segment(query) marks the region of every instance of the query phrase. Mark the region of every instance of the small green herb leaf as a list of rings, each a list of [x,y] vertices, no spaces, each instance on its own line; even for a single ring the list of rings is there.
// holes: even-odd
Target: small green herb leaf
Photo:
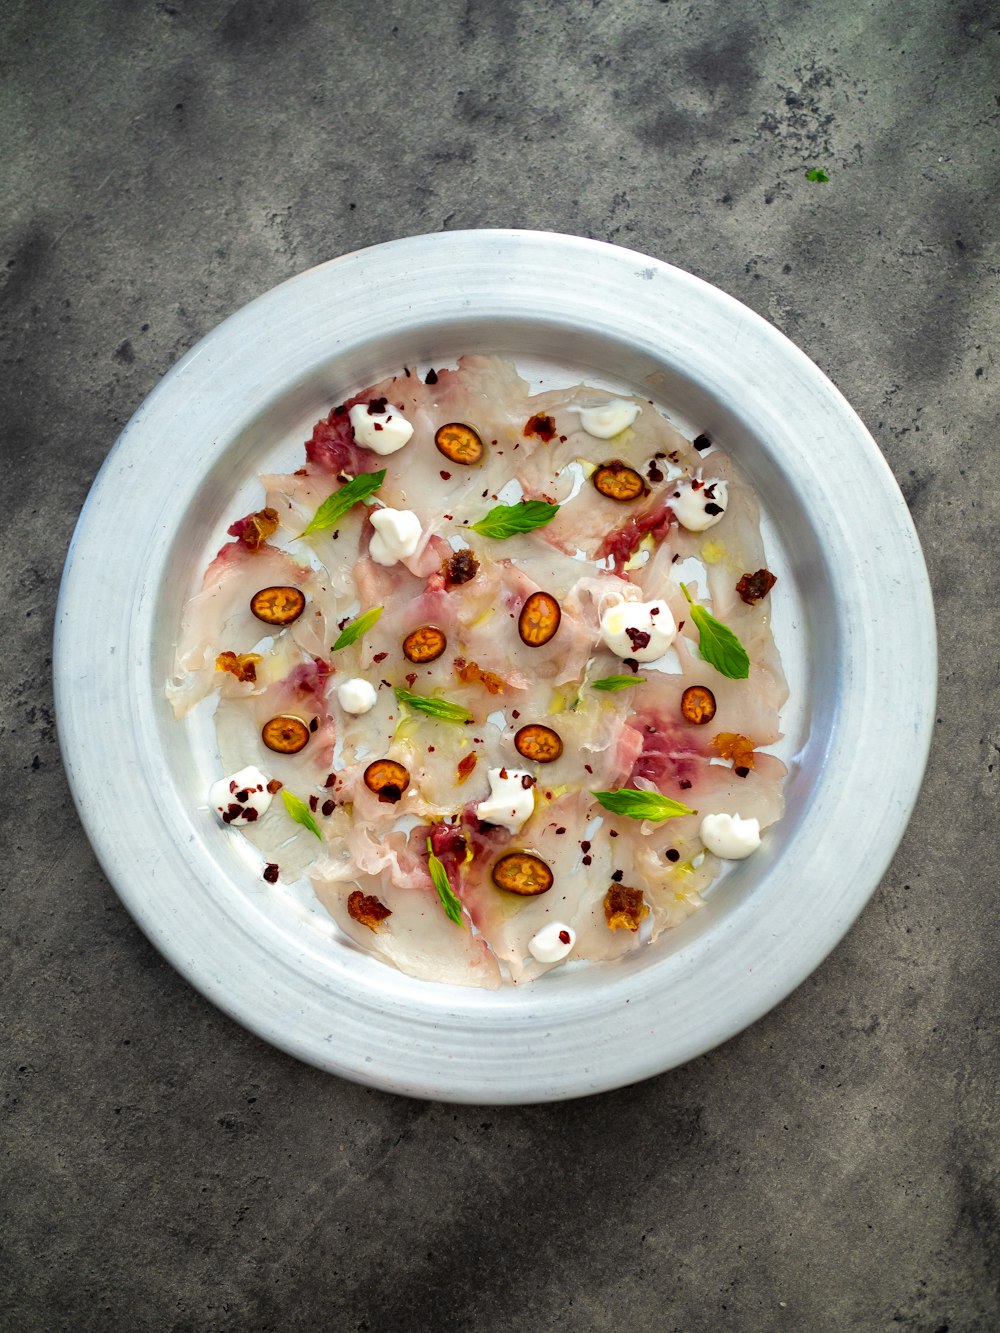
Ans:
[[[604,691],[611,692],[622,690],[646,682],[646,678],[628,675],[613,675],[598,679],[590,682],[592,688]]]
[[[822,168],[811,168],[806,173],[807,179],[811,181],[824,182],[829,180],[828,174]]]
[[[592,793],[603,807],[615,813],[637,819],[657,821],[697,813],[686,806],[663,796],[658,793],[628,789],[619,789],[612,791],[596,792]]]
[[[748,654],[736,635],[691,598],[686,586],[682,583],[681,588],[691,608],[691,617],[699,631],[699,647],[702,658],[717,669],[723,675],[732,679],[744,679],[748,677],[750,664]]]
[[[431,840],[429,836],[427,840],[428,858],[428,866],[431,878],[445,912],[449,919],[455,923],[463,926],[461,903],[452,890],[446,871],[441,861],[433,854]]]
[[[344,628],[332,646],[333,651],[346,647],[358,641],[379,619],[383,611],[383,607],[376,607],[362,614]]]
[[[464,723],[472,720],[472,714],[463,707],[443,699],[433,698],[414,694],[406,690],[395,688],[395,694],[398,701],[414,709],[440,719],[458,723]]]
[[[285,788],[282,788],[282,797],[286,810],[292,819],[306,828],[322,841],[322,834],[307,804]]]
[[[530,532],[549,523],[561,507],[557,504],[533,500],[523,501],[513,505],[499,504],[472,526],[473,530],[484,536],[497,539],[504,539],[516,534]]]
[[[333,493],[320,505],[309,524],[300,535],[304,537],[318,531],[322,531],[335,525],[355,504],[368,498],[378,490],[385,479],[386,469],[371,473],[362,473]]]

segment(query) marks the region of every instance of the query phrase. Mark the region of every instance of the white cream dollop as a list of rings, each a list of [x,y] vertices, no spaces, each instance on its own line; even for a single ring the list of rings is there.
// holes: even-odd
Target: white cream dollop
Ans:
[[[723,479],[710,479],[701,484],[688,481],[680,483],[671,499],[670,504],[678,523],[687,530],[695,532],[704,531],[719,522],[723,516],[728,502],[728,485]],[[713,512],[708,512],[708,506],[713,506]]]
[[[381,565],[389,566],[414,554],[421,538],[422,531],[419,519],[413,511],[394,509],[386,507],[370,510],[369,517],[375,531],[371,538],[369,552],[372,559]]]
[[[742,819],[738,814],[719,813],[705,816],[700,824],[700,837],[707,850],[722,859],[731,860],[745,859],[761,845],[759,821],[755,818]]]
[[[583,430],[596,438],[610,439],[632,425],[642,410],[638,404],[625,400],[615,399],[597,407],[580,410],[580,419]]]
[[[401,449],[413,435],[413,426],[398,409],[390,405],[385,412],[370,412],[368,404],[361,403],[350,408],[349,417],[357,443],[380,455],[389,455]]]
[[[255,822],[265,814],[271,805],[272,795],[267,789],[268,777],[255,766],[248,766],[213,783],[209,792],[209,802],[221,822],[228,825],[244,825]]]
[[[601,617],[600,632],[608,648],[618,656],[641,662],[651,662],[662,656],[671,645],[676,635],[676,626],[671,612],[665,601],[658,599],[648,602],[621,601],[608,608]],[[642,635],[648,635],[648,642],[642,647],[642,639]]]
[[[368,680],[356,676],[345,681],[337,687],[337,696],[341,707],[345,712],[356,715],[367,713],[376,704],[377,694],[375,689]]]
[[[476,813],[480,820],[505,827],[511,832],[517,832],[534,811],[534,777],[525,771],[511,768],[493,768],[487,771],[492,794],[477,804]]]
[[[572,927],[559,921],[553,921],[540,928],[529,942],[528,947],[532,956],[541,963],[554,963],[562,961],[572,951],[576,941],[576,934]]]

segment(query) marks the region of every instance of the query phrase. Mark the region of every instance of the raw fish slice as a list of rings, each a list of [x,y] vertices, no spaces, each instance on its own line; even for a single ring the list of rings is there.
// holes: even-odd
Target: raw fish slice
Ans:
[[[609,930],[600,905],[611,880],[612,864],[610,846],[606,841],[590,841],[584,851],[586,814],[590,801],[589,793],[573,793],[552,802],[542,802],[523,829],[469,864],[462,879],[461,896],[474,921],[517,983],[549,969],[530,957],[529,941],[541,927],[554,920],[572,925],[578,934],[573,957],[616,957],[639,942],[630,932]],[[512,849],[525,849],[540,857],[553,870],[554,884],[548,892],[530,898],[497,889],[492,880],[492,868],[499,856]]]
[[[222,551],[185,613],[186,652],[201,652],[200,664],[181,667],[168,691],[178,714],[203,692],[219,688],[217,734],[226,772],[254,763],[310,806],[324,842],[290,819],[280,798],[244,833],[289,879],[311,864],[317,894],[353,941],[415,977],[497,987],[503,976],[522,983],[550,969],[532,958],[527,945],[540,926],[559,919],[578,932],[572,959],[617,959],[686,918],[722,867],[700,842],[704,814],[733,812],[768,825],[781,816],[784,766],[758,748],[744,778],[711,744],[721,731],[748,737],[757,748],[777,739],[787,688],[771,634],[769,599],[748,607],[734,590],[741,575],[766,567],[754,494],[719,450],[701,455],[644,399],[635,423],[608,441],[583,432],[579,412],[615,396],[586,386],[532,396],[510,362],[474,355],[423,379],[408,370],[354,395],[316,425],[298,473],[264,478],[267,507],[277,510],[289,553],[265,544],[257,554]],[[600,636],[601,614],[620,598],[666,600],[681,632],[662,660],[638,666],[635,684],[616,693],[594,688],[603,675],[632,675],[632,666],[607,649]],[[291,583],[307,591],[307,611],[288,630],[216,646],[206,635],[227,618],[212,579],[245,600],[268,583]],[[534,778],[535,812],[518,833],[478,820],[491,768],[523,769]],[[732,629],[751,657],[748,679],[728,679],[703,659],[681,579],[694,599]],[[414,555],[388,567],[370,559],[371,512],[378,504],[415,511],[423,529]],[[414,433],[403,449],[382,457],[355,440],[348,408],[382,398],[410,421]],[[481,536],[471,526],[499,503],[515,504],[519,496],[558,500],[562,509],[546,527],[505,539]],[[671,505],[681,482],[718,478],[729,484],[726,513],[712,528],[697,534],[678,525]],[[533,849],[554,870],[553,888],[533,899],[502,891],[492,881],[492,866],[505,850]],[[654,823],[610,814],[593,793],[621,787],[655,790],[689,807],[693,813]],[[372,502],[358,504],[329,529],[295,542],[325,499],[361,471],[386,473]],[[524,600],[540,590],[559,601],[560,629],[545,645],[530,646],[517,633]],[[641,473],[648,491],[632,504],[603,498],[589,479],[597,466],[614,458]],[[609,929],[603,899],[614,881],[641,889],[651,913],[637,930]],[[436,448],[434,434],[446,422],[465,422],[481,433],[486,453],[476,466],[457,465]],[[299,755],[274,754],[260,740],[262,723],[286,711],[316,726]],[[530,721],[556,729],[564,747],[556,762],[542,765],[517,753],[515,736]],[[428,838],[473,921],[460,928],[447,919],[427,871]],[[364,782],[373,759],[394,759],[408,771],[400,800],[381,800]],[[447,646],[433,662],[412,662],[403,651],[405,636],[427,624],[442,630]],[[218,650],[261,651],[256,681],[243,684],[213,668]],[[717,713],[705,727],[689,723],[681,712],[682,691],[692,684],[713,690]],[[349,916],[347,898],[358,888],[379,898],[393,913],[373,931]],[[358,717],[340,707],[336,686],[356,675],[376,689],[375,707]],[[467,709],[470,722],[452,722],[399,703],[395,688]],[[347,622],[376,607],[383,614],[354,644],[331,650]],[[465,583],[455,583],[453,553],[465,545],[479,568]],[[255,584],[240,591],[237,572]]]
[[[322,792],[332,765],[336,730],[327,697],[329,665],[321,659],[303,658],[290,672],[255,696],[242,700],[221,699],[217,712],[217,732],[223,771],[232,772],[248,765],[256,765],[270,777],[276,778],[305,801],[310,794]],[[286,714],[298,717],[310,730],[310,739],[302,750],[294,754],[279,753],[267,748],[261,737],[261,728],[272,718]]]
[[[461,926],[451,921],[445,914],[428,875],[420,887],[394,881],[390,870],[384,869],[377,876],[366,875],[346,883],[339,877],[340,867],[335,866],[332,876],[323,862],[314,868],[310,877],[318,898],[343,931],[366,952],[372,952],[404,973],[418,979],[491,989],[498,989],[501,983],[499,966],[484,941],[470,930],[467,922]],[[391,913],[374,931],[352,918],[346,906],[350,895],[358,887],[364,894],[374,894]]]
[[[251,597],[263,587],[291,584],[314,596],[317,590],[314,570],[293,560],[287,553],[265,542],[254,552],[238,540],[224,544],[206,572],[202,590],[186,602],[175,652],[173,677],[167,686],[167,696],[179,718],[195,703],[214,690],[225,687],[230,694],[237,683],[228,672],[216,671],[216,659],[224,650],[240,654],[252,652],[262,641],[286,632],[259,620],[250,610]],[[238,687],[240,696],[256,692],[256,685]]]

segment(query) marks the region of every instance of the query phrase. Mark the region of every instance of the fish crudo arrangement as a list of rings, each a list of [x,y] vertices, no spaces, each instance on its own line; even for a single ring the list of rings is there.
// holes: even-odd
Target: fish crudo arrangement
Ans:
[[[535,393],[507,359],[469,354],[453,368],[409,368],[348,398],[317,423],[294,473],[261,476],[260,509],[239,517],[183,612],[167,695],[178,718],[194,707],[214,708],[220,769],[205,797],[221,836],[250,839],[265,887],[308,878],[320,903],[357,946],[419,979],[491,988],[528,982],[577,960],[606,961],[646,945],[690,916],[727,863],[753,856],[783,810],[784,765],[772,752],[788,692],[771,629],[771,587],[755,496],[724,449],[706,433],[688,440],[652,402],[582,385]]]

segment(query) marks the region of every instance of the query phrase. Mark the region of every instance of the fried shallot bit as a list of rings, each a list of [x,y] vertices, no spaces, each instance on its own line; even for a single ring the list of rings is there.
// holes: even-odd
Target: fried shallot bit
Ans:
[[[466,781],[475,768],[478,761],[478,756],[477,752],[473,751],[463,757],[459,762],[457,766],[456,777],[456,785],[461,785]]]
[[[269,749],[279,753],[293,754],[302,750],[310,739],[310,730],[304,721],[293,715],[278,715],[264,724],[261,733],[262,740]]]
[[[449,559],[444,562],[442,569],[446,590],[464,584],[472,580],[478,572],[479,564],[471,550],[463,549],[458,551]]]
[[[397,803],[409,785],[410,777],[408,770],[400,763],[386,758],[369,764],[364,773],[364,782],[369,789],[378,796],[380,803]]]
[[[219,654],[216,659],[216,670],[231,673],[240,683],[256,682],[256,666],[262,659],[260,655],[255,653],[239,654],[226,650]]]
[[[561,619],[561,611],[558,601],[549,593],[539,591],[530,595],[523,604],[518,621],[518,628],[521,639],[528,646],[542,646],[550,641],[558,630]]]
[[[442,655],[447,645],[446,635],[439,627],[432,625],[424,625],[414,630],[405,637],[402,644],[403,655],[411,662],[419,664],[432,662]]]
[[[754,743],[751,739],[737,733],[721,732],[712,738],[712,745],[721,758],[733,761],[736,768],[747,768],[752,769],[754,765]]]
[[[777,580],[775,575],[765,568],[761,568],[752,574],[746,572],[736,585],[736,591],[745,603],[752,606],[765,597],[773,587]]]
[[[376,896],[363,894],[360,890],[355,890],[349,896],[347,902],[347,909],[351,918],[375,932],[383,921],[392,914],[391,909],[387,908]]]
[[[623,884],[612,883],[604,897],[603,903],[606,920],[610,930],[624,928],[633,932],[637,931],[640,923],[648,914],[649,909],[643,898],[642,891]]]
[[[291,625],[302,613],[305,606],[305,595],[298,589],[291,586],[271,586],[259,590],[251,597],[250,610],[256,618],[268,624],[282,626]]]
[[[563,742],[555,730],[540,724],[528,724],[518,730],[514,738],[515,749],[524,757],[539,763],[547,763],[556,761],[563,753]]]
[[[600,494],[617,502],[631,502],[648,493],[649,489],[640,474],[620,460],[612,460],[597,468],[591,479],[593,484]]]
[[[504,855],[493,865],[492,876],[494,884],[502,890],[524,896],[537,896],[551,889],[554,879],[552,870],[540,857],[525,851],[514,851]]]
[[[709,723],[714,718],[716,711],[716,700],[714,694],[708,687],[698,686],[691,686],[684,690],[681,700],[681,712],[685,720],[695,725],[703,725]]]
[[[279,515],[275,509],[267,507],[236,521],[228,530],[230,534],[236,537],[249,551],[257,551],[277,529],[279,522]]]
[[[464,684],[481,684],[492,696],[503,692],[506,683],[502,677],[492,671],[484,670],[474,661],[467,662],[462,658],[456,658],[454,662],[455,670],[459,680]]]
[[[476,430],[468,424],[455,422],[440,426],[435,435],[435,445],[442,454],[454,463],[467,466],[472,466],[482,461],[485,451],[483,440]]]
[[[529,419],[524,428],[523,434],[527,437],[536,436],[546,443],[550,442],[556,435],[556,425],[553,417],[545,414],[536,414]]]

